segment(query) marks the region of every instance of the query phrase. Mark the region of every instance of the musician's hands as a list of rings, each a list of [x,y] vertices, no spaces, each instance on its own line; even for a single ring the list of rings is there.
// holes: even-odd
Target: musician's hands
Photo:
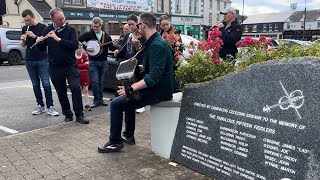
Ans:
[[[21,34],[20,40],[25,41],[26,41],[26,37],[27,37],[24,33],[22,36]]]
[[[114,53],[114,55],[116,58],[119,53],[119,50],[115,50]]]
[[[216,24],[211,27],[214,28],[220,28],[224,27],[224,26],[223,22],[217,22]]]
[[[25,35],[26,35],[34,39],[36,39],[37,35],[36,35],[31,31],[26,31]]]
[[[41,42],[46,38],[42,36],[41,36],[37,38],[36,41],[37,43]]]
[[[51,37],[52,38],[56,41],[59,41],[60,39],[56,34],[54,30],[50,31],[47,35],[47,37]]]
[[[127,97],[127,95],[125,91],[125,87],[123,86],[118,86],[117,85],[118,89],[117,91],[118,95],[125,97]]]
[[[94,48],[92,47],[88,47],[87,46],[86,51],[93,52],[94,50]]]
[[[118,39],[113,40],[112,42],[114,46],[117,45],[118,41]]]

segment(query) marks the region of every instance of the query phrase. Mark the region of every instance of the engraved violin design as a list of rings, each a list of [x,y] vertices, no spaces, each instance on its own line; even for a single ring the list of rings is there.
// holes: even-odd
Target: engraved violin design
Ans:
[[[282,81],[279,81],[281,86],[284,91],[286,95],[282,97],[279,99],[277,104],[271,105],[272,106],[267,105],[264,107],[263,108],[263,112],[267,112],[267,113],[271,112],[271,109],[278,107],[282,110],[288,110],[289,108],[293,108],[299,119],[301,119],[301,117],[298,111],[298,109],[302,107],[304,103],[304,96],[302,91],[301,90],[297,90],[293,91],[289,94],[286,90],[281,82]]]

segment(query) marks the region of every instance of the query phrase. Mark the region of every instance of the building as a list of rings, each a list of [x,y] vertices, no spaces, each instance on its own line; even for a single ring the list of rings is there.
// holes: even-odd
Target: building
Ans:
[[[173,28],[178,29],[182,31],[181,34],[186,34],[193,37],[197,39],[199,39],[203,38],[203,29],[204,5],[204,1],[208,1],[206,0],[171,0],[170,8],[170,12],[169,15],[171,19],[171,24],[175,27]]]
[[[283,34],[284,38],[289,39],[310,40],[320,39],[320,10],[311,10],[309,11],[297,11],[292,14],[286,21],[284,24],[284,30]]]
[[[278,39],[282,39],[283,37],[283,30],[284,24],[294,12],[292,11],[291,11],[289,12],[270,13],[266,14],[257,14],[249,16],[248,17],[243,23],[243,36],[248,36],[257,37],[264,36]]]
[[[220,11],[224,10],[227,7],[231,6],[231,1],[229,0],[205,0],[204,3],[204,8],[203,27],[203,33],[205,40],[208,36],[208,33],[211,29],[212,25],[217,23],[223,21],[223,17],[220,13]]]
[[[51,23],[49,12],[52,7],[60,7],[64,12],[67,23],[75,27],[80,34],[90,29],[91,21],[93,17],[99,17],[103,19],[104,23],[103,27],[105,31],[111,35],[120,35],[122,32],[122,28],[126,21],[128,14],[134,14],[138,15],[143,12],[150,11],[148,8],[159,18],[161,15],[169,13],[169,0],[148,0],[146,5],[145,0],[131,0],[131,5],[121,5],[121,3],[125,3],[125,1],[101,0],[30,0],[6,0],[7,12],[2,17],[4,22],[9,22],[8,26],[14,28],[21,28],[24,24],[21,13],[24,9],[29,9],[33,10],[38,21],[47,24]],[[137,5],[143,1],[144,4],[140,6]],[[116,8],[119,10],[114,10]]]

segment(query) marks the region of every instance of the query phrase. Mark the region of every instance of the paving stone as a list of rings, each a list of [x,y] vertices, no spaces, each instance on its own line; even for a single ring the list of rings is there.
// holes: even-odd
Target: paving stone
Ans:
[[[42,178],[42,177],[43,176],[38,173],[32,173],[34,174],[30,174],[23,177],[27,180],[33,180],[37,179]]]

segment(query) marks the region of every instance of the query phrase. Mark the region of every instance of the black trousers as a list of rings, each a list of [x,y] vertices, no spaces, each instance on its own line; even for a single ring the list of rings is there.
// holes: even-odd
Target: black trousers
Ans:
[[[71,89],[72,97],[73,109],[75,113],[76,117],[83,116],[83,107],[81,90],[80,85],[80,73],[76,64],[72,65],[59,66],[55,65],[49,65],[49,72],[51,79],[52,82],[56,90],[62,109],[62,113],[67,117],[73,117],[73,114],[70,108],[70,105],[67,93],[67,88],[66,79],[68,80],[70,91]]]

